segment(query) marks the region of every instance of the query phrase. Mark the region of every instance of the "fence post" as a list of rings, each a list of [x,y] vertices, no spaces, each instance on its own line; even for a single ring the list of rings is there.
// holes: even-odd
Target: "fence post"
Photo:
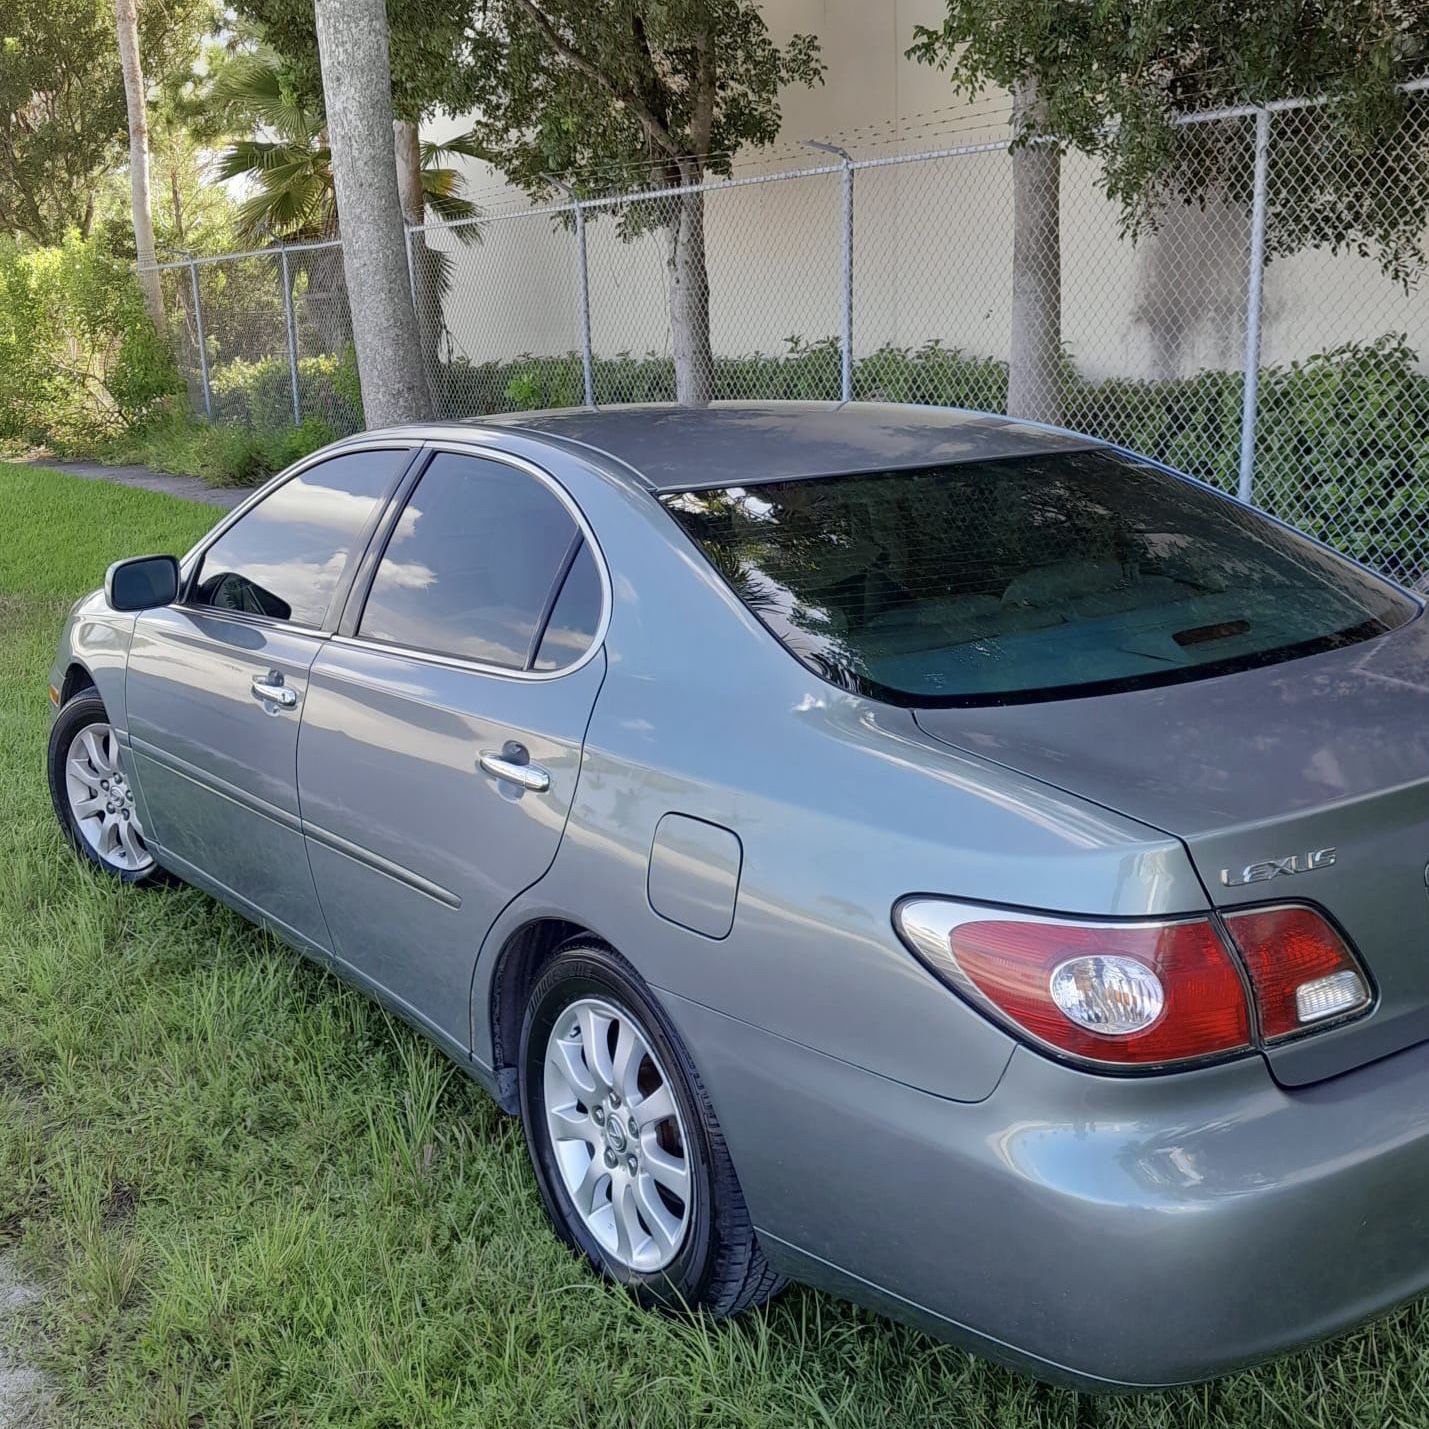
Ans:
[[[819,141],[805,140],[806,146],[837,156],[842,162],[842,316],[840,343],[840,401],[851,402],[853,395],[853,298],[854,264],[854,166],[852,158],[843,148]]]
[[[292,299],[292,288],[287,248],[283,246],[280,250],[281,276],[291,388],[292,407],[294,426],[302,426],[297,337]]]
[[[547,180],[567,195],[572,203],[576,249],[576,259],[581,336],[584,404],[589,407],[595,407],[593,380],[593,362],[585,222],[582,202],[568,183],[548,174]]]
[[[198,351],[203,398],[206,417],[211,423],[213,416],[212,395],[201,304],[201,299],[196,262],[191,257],[188,262],[194,306],[196,341]]]
[[[1266,226],[1270,121],[1270,111],[1263,106],[1256,111],[1255,148],[1244,367],[1243,406],[1239,463],[1238,497],[1247,504],[1252,501],[1254,456],[1257,422]]]

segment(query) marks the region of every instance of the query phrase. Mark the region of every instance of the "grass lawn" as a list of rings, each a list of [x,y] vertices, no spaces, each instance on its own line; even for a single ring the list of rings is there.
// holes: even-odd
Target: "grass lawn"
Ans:
[[[0,1250],[10,1246],[48,1293],[21,1346],[58,1386],[62,1423],[90,1426],[769,1426],[1126,1426],[1421,1426],[1429,1422],[1429,1365],[1425,1312],[1415,1307],[1331,1346],[1213,1386],[1137,1399],[1091,1399],[1045,1388],[821,1295],[793,1289],[764,1311],[721,1326],[641,1314],[560,1248],[545,1223],[517,1127],[421,1039],[326,974],[194,890],[138,893],[103,882],[70,855],[53,822],[41,770],[48,715],[44,680],[64,610],[119,554],[186,548],[218,513],[173,498],[0,465],[0,1075]],[[1178,1288],[1148,1283],[1143,1313]],[[956,1187],[929,1187],[958,1215]],[[1355,1254],[1352,1247],[1306,1247],[1306,1254]]]

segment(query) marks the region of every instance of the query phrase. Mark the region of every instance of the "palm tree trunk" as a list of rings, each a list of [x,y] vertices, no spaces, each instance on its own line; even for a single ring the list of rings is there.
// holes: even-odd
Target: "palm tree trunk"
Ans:
[[[154,269],[155,255],[150,193],[149,142],[145,91],[140,53],[135,0],[115,0],[116,28],[127,104],[132,221],[135,238],[139,280],[150,316],[158,332],[163,335],[166,329],[160,276]]]
[[[1013,190],[1013,251],[1008,413],[1017,417],[1056,424],[1062,419],[1061,359],[1060,155],[1055,144],[1031,143],[1012,150]],[[1013,124],[1019,135],[1041,117],[1035,81],[1025,80],[1013,90]]]
[[[315,0],[315,18],[342,246],[342,254],[366,424],[377,427],[430,417],[431,410],[405,256],[405,242],[395,160],[388,29],[384,0]]]

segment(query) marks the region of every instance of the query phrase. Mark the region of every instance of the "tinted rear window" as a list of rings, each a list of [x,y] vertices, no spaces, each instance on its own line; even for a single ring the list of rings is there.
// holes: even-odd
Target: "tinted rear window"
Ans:
[[[1419,609],[1409,598],[1345,559],[1203,487],[1113,452],[1072,451],[908,472],[851,475],[681,493],[664,498],[668,509],[750,608],[809,668],[842,687],[904,705],[984,704],[1066,697],[1196,679],[1354,643],[1402,624]]]

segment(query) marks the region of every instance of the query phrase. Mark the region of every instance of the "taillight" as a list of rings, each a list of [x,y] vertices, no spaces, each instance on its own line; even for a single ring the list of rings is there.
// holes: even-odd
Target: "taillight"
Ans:
[[[1320,1023],[1361,1011],[1371,1002],[1368,981],[1355,957],[1337,931],[1315,909],[1295,904],[1226,913],[1223,918],[1250,974],[1263,1036],[1268,1042],[1308,1030]]]
[[[1211,921],[1205,917],[1125,923],[1034,918],[933,899],[914,899],[898,904],[894,918],[905,939],[936,974],[997,1017],[1051,1049],[1085,1061],[1122,1066],[1162,1065],[1234,1052],[1251,1047],[1250,1017],[1240,973]]]

